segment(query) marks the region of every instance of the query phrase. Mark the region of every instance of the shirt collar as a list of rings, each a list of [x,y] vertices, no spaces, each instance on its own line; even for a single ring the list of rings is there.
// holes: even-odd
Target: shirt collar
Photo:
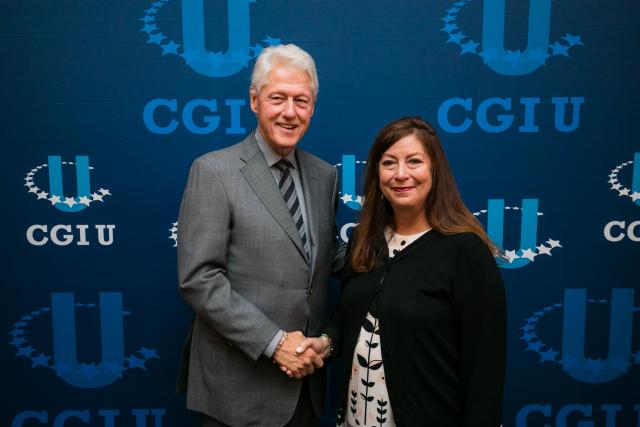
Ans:
[[[273,167],[276,163],[282,159],[280,155],[274,151],[272,147],[265,141],[263,137],[260,133],[258,128],[256,128],[255,133],[255,138],[261,151],[262,152],[269,167]],[[295,153],[295,147],[285,158],[290,161],[294,169],[298,169]]]

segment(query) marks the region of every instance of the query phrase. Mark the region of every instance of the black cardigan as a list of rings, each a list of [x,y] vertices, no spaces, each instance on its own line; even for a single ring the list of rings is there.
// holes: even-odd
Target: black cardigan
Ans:
[[[506,314],[504,286],[494,258],[482,240],[471,232],[447,236],[432,230],[419,238],[381,266],[367,273],[352,273],[349,255],[345,266],[340,304],[328,332],[336,344],[336,351],[344,355],[343,403],[347,401],[347,390],[355,345],[366,313],[370,310],[379,320],[383,362],[391,406],[397,426],[474,427],[498,427],[501,423],[506,344]]]

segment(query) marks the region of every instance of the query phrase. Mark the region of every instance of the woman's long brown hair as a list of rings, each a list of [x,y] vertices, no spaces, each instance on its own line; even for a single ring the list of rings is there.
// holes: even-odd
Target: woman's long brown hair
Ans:
[[[465,232],[472,232],[481,238],[494,255],[500,255],[500,249],[490,240],[481,224],[466,207],[459,193],[441,144],[434,128],[420,117],[408,117],[393,121],[380,130],[369,152],[364,187],[364,200],[360,218],[360,222],[353,235],[354,240],[352,248],[352,269],[357,272],[369,272],[381,262],[381,255],[386,249],[384,230],[388,227],[395,229],[393,210],[389,202],[383,196],[379,183],[379,162],[383,154],[400,139],[412,134],[422,143],[431,162],[432,186],[425,202],[426,219],[432,229],[446,235],[450,235]]]

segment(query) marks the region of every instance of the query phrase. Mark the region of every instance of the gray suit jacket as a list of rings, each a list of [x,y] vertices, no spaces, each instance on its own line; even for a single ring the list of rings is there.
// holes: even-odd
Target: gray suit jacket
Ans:
[[[342,258],[336,242],[335,214],[337,199],[337,175],[334,167],[300,149],[296,150],[308,214],[311,243],[311,261],[307,261],[299,234],[282,196],[252,133],[244,141],[225,149],[209,153],[197,159],[192,166],[180,209],[178,236],[178,271],[180,292],[195,314],[194,321],[185,346],[178,387],[187,389],[187,407],[233,426],[283,426],[293,415],[301,389],[302,381],[288,378],[262,352],[279,329],[291,331],[299,330],[309,336],[316,336],[327,319],[327,278],[340,265]],[[321,413],[324,388],[324,372],[319,372],[309,378],[313,404],[317,413]]]

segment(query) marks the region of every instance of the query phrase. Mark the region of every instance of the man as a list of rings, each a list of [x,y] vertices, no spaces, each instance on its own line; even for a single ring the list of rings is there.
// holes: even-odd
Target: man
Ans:
[[[330,273],[341,261],[341,251],[335,250],[335,220],[337,177],[334,167],[295,147],[306,132],[314,110],[318,89],[314,60],[306,52],[293,45],[266,48],[256,61],[250,87],[251,108],[257,116],[258,128],[239,144],[199,157],[192,166],[180,209],[178,239],[178,269],[181,294],[193,310],[195,317],[185,348],[178,389],[187,387],[187,407],[203,414],[203,426],[311,426],[317,424],[324,392],[324,376],[318,374],[300,379],[322,365],[322,359],[311,349],[296,355],[296,348],[305,336],[317,336],[328,315],[326,282]]]

